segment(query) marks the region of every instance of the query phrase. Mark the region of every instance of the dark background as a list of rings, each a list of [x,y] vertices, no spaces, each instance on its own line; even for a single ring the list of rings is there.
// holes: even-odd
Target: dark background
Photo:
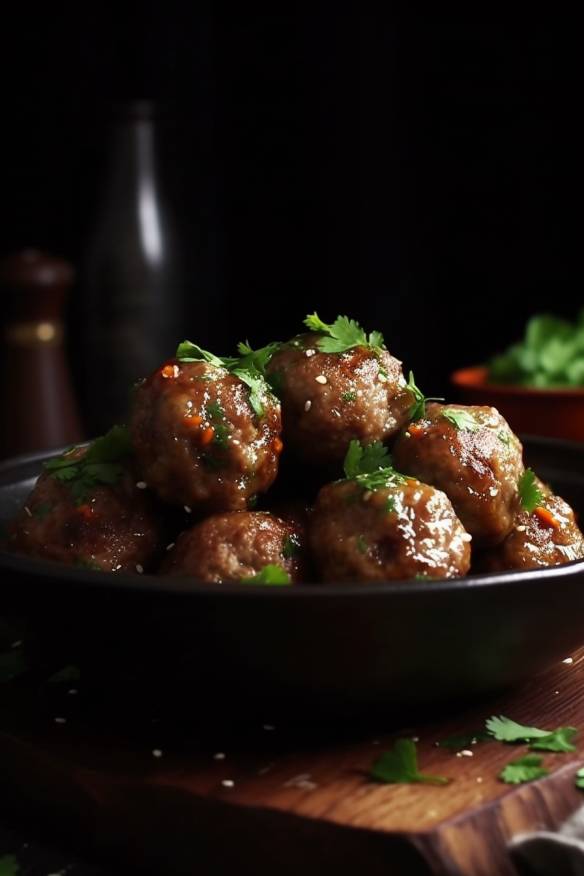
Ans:
[[[4,19],[0,41],[0,78],[4,121],[0,140],[1,252],[33,243],[80,262],[95,210],[106,140],[106,107],[109,100],[149,97],[165,101],[172,109],[164,150],[164,169],[188,255],[190,318],[184,333],[222,351],[246,334],[255,344],[292,333],[305,313],[316,308],[326,320],[343,311],[384,332],[389,347],[412,365],[426,391],[443,391],[451,368],[479,361],[517,336],[529,313],[544,310],[575,314],[582,300],[573,204],[577,205],[577,120],[580,102],[575,21],[555,15],[498,15],[413,14],[394,8],[382,14],[340,10],[338,4],[259,13],[217,4],[127,3],[113,11],[91,2],[73,8],[52,6],[40,14],[29,9]]]

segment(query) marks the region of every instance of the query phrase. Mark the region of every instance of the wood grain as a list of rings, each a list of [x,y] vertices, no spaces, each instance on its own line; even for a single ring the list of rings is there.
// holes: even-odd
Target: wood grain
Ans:
[[[522,832],[557,828],[584,800],[574,785],[574,772],[584,761],[584,731],[577,754],[544,755],[552,776],[519,788],[505,785],[496,778],[505,763],[525,752],[525,748],[490,742],[473,745],[471,758],[435,746],[436,742],[456,732],[480,729],[489,715],[503,713],[518,721],[552,729],[563,724],[584,728],[584,649],[573,655],[573,664],[560,663],[522,689],[436,723],[419,724],[393,732],[315,728],[314,734],[300,736],[291,727],[210,730],[161,721],[133,722],[116,707],[94,714],[81,694],[33,695],[29,689],[4,694],[0,722],[0,800],[14,814],[51,820],[70,842],[72,835],[106,859],[122,859],[153,873],[221,873],[236,868],[240,874],[307,874],[362,871],[371,874],[464,874],[468,876],[512,876],[517,873],[506,851],[510,838]],[[453,779],[446,788],[426,785],[380,785],[368,781],[367,773],[375,757],[399,736],[417,737],[420,768]]]

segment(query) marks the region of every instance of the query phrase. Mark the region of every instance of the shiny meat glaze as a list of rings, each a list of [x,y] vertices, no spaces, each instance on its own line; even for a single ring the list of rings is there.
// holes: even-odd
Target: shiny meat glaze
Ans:
[[[267,512],[234,512],[210,517],[191,529],[182,533],[162,566],[161,573],[174,576],[188,576],[200,581],[212,583],[237,582],[244,578],[253,576],[269,564],[279,565],[289,573],[293,582],[303,580],[303,530]]]
[[[368,491],[350,480],[327,485],[320,491],[313,514],[310,541],[313,556],[324,582],[361,582],[411,578],[421,574],[430,577],[455,577],[467,574],[470,564],[470,538],[456,516],[449,500],[444,493],[411,479],[405,485]]]
[[[523,470],[521,443],[495,408],[483,406],[473,406],[429,404],[424,418],[402,431],[393,448],[393,457],[396,468],[444,491],[450,499],[458,516],[477,545],[493,545],[502,541],[510,531],[518,505],[518,482]],[[442,413],[445,408],[467,412],[481,427],[475,430],[459,429],[445,418]]]
[[[532,569],[557,565],[579,559],[584,559],[584,538],[576,522],[573,510],[563,499],[544,488],[544,497],[539,508],[531,513],[520,511],[515,518],[512,530],[503,542],[495,548],[485,551],[478,561],[476,569],[484,571],[503,571],[513,569]]]
[[[268,489],[277,476],[279,454],[282,450],[280,404],[270,393],[265,393],[263,417],[257,417],[249,403],[249,389],[238,377],[205,362],[183,363],[171,360],[139,385],[134,394],[130,426],[133,444],[142,477],[161,499],[171,504],[186,505],[200,511],[244,510],[252,496]]]
[[[268,372],[282,401],[283,419],[287,442],[301,458],[315,464],[342,461],[351,439],[358,439],[363,443],[388,440],[406,421],[414,400],[406,386],[400,362],[384,350],[379,356],[366,347],[355,347],[343,353],[318,353],[318,334],[305,334],[286,345],[271,359]]]
[[[116,572],[133,572],[148,571],[161,545],[161,527],[150,495],[136,487],[136,478],[129,473],[114,486],[104,485],[96,486],[83,504],[76,504],[67,485],[44,473],[39,478],[23,509],[9,529],[8,545],[13,552],[41,557],[71,565]]]

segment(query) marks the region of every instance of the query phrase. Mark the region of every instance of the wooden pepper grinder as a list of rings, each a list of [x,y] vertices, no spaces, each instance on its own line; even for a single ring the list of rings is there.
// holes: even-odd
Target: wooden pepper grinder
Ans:
[[[0,456],[4,457],[27,452],[64,446],[79,441],[82,434],[64,348],[63,306],[74,279],[74,271],[69,262],[29,248],[0,261],[0,292],[2,299],[3,342],[2,346]]]

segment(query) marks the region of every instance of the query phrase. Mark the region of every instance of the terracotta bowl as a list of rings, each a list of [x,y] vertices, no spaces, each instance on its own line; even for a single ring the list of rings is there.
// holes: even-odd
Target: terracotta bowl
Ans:
[[[493,384],[488,382],[486,367],[477,366],[458,370],[452,374],[451,381],[457,391],[458,399],[463,403],[474,405],[491,405],[497,408],[508,421],[515,432],[534,435],[550,436],[584,442],[584,389],[572,388],[545,390],[520,386]]]

